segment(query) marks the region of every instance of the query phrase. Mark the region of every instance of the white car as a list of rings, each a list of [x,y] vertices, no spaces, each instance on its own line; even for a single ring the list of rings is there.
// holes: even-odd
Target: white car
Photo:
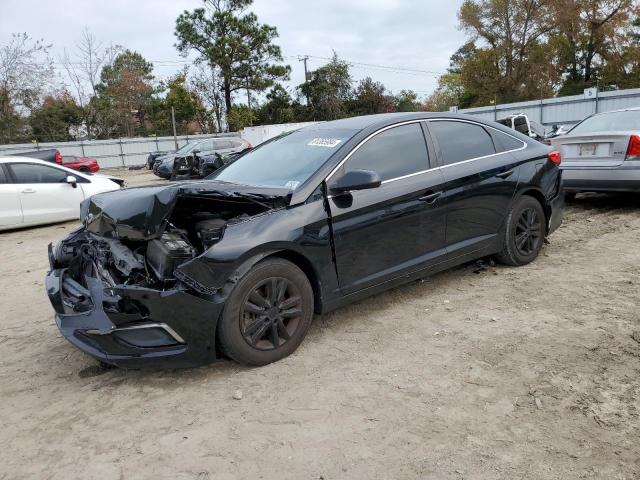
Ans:
[[[120,179],[103,175],[82,173],[51,162],[30,158],[5,156],[0,158],[0,231],[15,228],[51,223],[79,218],[79,205],[85,199],[95,194],[120,189],[124,182]]]

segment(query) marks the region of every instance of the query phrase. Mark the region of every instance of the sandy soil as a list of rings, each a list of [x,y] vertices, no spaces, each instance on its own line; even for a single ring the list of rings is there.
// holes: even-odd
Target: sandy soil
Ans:
[[[94,361],[72,347],[57,333],[42,282],[47,268],[46,245],[74,228],[72,223],[0,234],[0,479],[111,479],[126,478],[189,479],[276,478],[309,479],[376,478],[405,479],[640,479],[640,269],[640,198],[594,195],[580,197],[568,208],[565,223],[534,264],[521,268],[469,265],[393,291],[316,319],[309,335],[296,354],[274,365],[253,369],[226,362],[188,371],[144,372],[96,369]],[[152,180],[147,172],[120,172],[132,185]]]

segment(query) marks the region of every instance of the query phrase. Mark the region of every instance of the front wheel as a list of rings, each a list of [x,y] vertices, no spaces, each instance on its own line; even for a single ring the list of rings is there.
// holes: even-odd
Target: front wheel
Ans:
[[[239,363],[250,365],[265,365],[281,359],[295,351],[304,338],[312,321],[314,302],[312,288],[305,274],[294,264],[284,259],[271,258],[257,264],[237,283],[226,302],[218,330],[219,340],[225,354]]]
[[[546,221],[543,209],[539,201],[532,197],[524,195],[517,200],[508,213],[504,232],[503,249],[497,256],[498,260],[506,265],[521,266],[529,263],[537,257],[543,245],[546,231]]]

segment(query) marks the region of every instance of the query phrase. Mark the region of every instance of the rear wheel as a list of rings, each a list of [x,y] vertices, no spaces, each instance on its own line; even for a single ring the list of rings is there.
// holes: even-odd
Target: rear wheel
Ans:
[[[527,264],[534,260],[538,255],[543,246],[546,229],[546,221],[544,212],[540,203],[535,198],[525,195],[517,200],[508,213],[504,235],[503,250],[497,256],[499,261],[508,265],[519,266]]]
[[[87,167],[80,167],[79,170],[80,172],[85,173],[89,173],[90,171],[91,170]]]
[[[227,299],[219,327],[219,340],[225,354],[240,363],[251,365],[265,365],[290,355],[300,344],[304,338],[312,321],[314,301],[312,288],[305,274],[294,264],[284,259],[272,258],[259,263],[250,270],[237,284]]]

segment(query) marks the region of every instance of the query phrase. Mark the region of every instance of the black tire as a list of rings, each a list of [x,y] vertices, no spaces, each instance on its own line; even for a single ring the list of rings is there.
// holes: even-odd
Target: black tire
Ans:
[[[259,366],[268,364],[284,358],[294,352],[303,340],[312,321],[314,309],[314,298],[312,288],[306,275],[294,264],[286,260],[278,258],[270,258],[255,265],[234,287],[225,304],[218,330],[219,341],[224,353],[232,359],[242,364]]]
[[[90,173],[90,169],[86,167],[80,167],[79,170],[80,172],[85,173]]]
[[[577,193],[575,192],[565,192],[565,202],[572,202],[575,200]]]
[[[506,228],[504,229],[503,250],[497,255],[497,259],[502,263],[513,266],[520,266],[525,265],[535,260],[543,246],[546,233],[546,218],[542,207],[539,201],[532,197],[525,195],[515,201],[506,218]]]

